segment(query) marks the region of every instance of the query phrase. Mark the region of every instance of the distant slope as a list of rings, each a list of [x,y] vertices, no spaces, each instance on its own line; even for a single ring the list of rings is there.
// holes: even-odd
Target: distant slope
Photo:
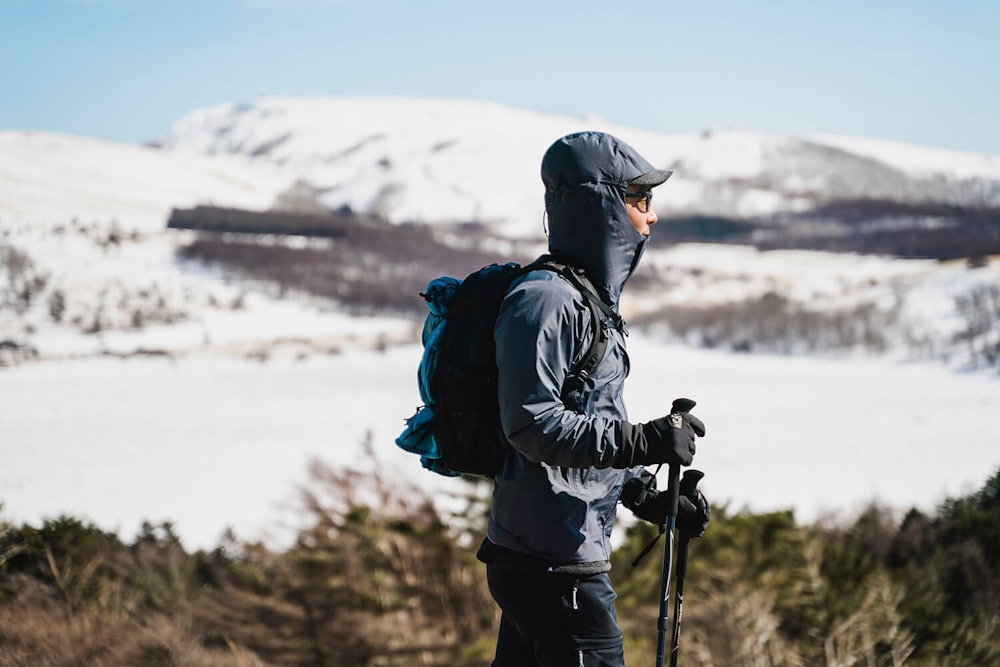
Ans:
[[[0,227],[68,225],[74,219],[82,223],[116,224],[124,229],[162,230],[172,208],[208,203],[259,210],[270,208],[280,192],[291,186],[294,175],[265,162],[252,161],[240,156],[201,156],[94,139],[39,132],[0,131]]]
[[[796,247],[934,256],[933,252],[906,252],[906,248],[933,248],[954,229],[980,252],[960,248],[946,256],[1000,253],[1000,156],[970,154],[854,137],[791,137],[742,130],[669,135],[615,125],[599,119],[569,118],[479,102],[398,98],[263,98],[250,105],[224,105],[197,110],[180,119],[160,141],[161,149],[44,133],[0,131],[0,226],[22,221],[115,220],[121,225],[164,225],[171,209],[206,205],[261,210],[269,208],[298,183],[323,207],[377,216],[390,222],[475,223],[500,236],[542,239],[543,198],[538,165],[546,146],[560,135],[585,128],[615,132],[638,147],[653,163],[677,171],[657,199],[657,210],[666,222],[659,233],[675,241],[698,240],[756,243],[759,247]],[[897,233],[920,238],[895,242]]]
[[[832,204],[866,201],[930,208],[954,207],[1000,218],[1000,156],[978,155],[851,137],[793,137],[746,131],[728,131],[668,135],[615,125],[599,119],[578,119],[521,110],[490,103],[406,98],[266,98],[244,105],[225,105],[197,110],[178,121],[160,143],[170,149],[209,155],[236,154],[289,168],[320,191],[319,201],[329,207],[377,215],[393,222],[480,222],[508,236],[535,236],[539,232],[543,203],[538,169],[542,153],[555,138],[572,131],[595,129],[613,132],[633,144],[655,164],[677,171],[656,204],[664,218],[714,217],[728,221],[747,221],[754,227],[801,225],[813,210],[822,210],[821,221],[828,221]]]

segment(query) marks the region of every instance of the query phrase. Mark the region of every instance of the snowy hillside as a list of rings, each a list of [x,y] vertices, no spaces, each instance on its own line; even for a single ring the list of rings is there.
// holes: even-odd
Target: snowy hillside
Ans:
[[[108,225],[113,222],[130,231],[161,231],[171,208],[206,203],[260,210],[272,207],[278,193],[292,185],[292,177],[274,166],[237,156],[207,158],[100,140],[38,132],[0,131],[0,230],[44,226],[50,228],[69,225],[74,219],[79,223]]]
[[[677,170],[657,204],[660,215],[688,214],[755,217],[805,210],[832,200],[868,199],[981,207],[1000,207],[1000,156],[967,154],[858,138],[832,137],[791,137],[744,131],[715,131],[698,134],[668,135],[619,126],[597,118],[578,119],[521,110],[488,103],[401,98],[262,98],[251,104],[232,104],[197,110],[177,122],[161,142],[165,148],[201,154],[238,154],[289,167],[323,193],[320,201],[332,209],[346,205],[357,212],[373,213],[395,222],[481,221],[493,224],[509,235],[537,235],[542,211],[539,165],[541,154],[554,139],[569,132],[591,129],[613,132],[635,146],[656,165]]]
[[[326,349],[356,339],[410,337],[410,323],[385,320],[379,325],[334,313],[321,314],[306,304],[277,301],[217,274],[179,266],[175,251],[193,235],[165,229],[172,208],[208,204],[254,210],[269,210],[294,181],[294,175],[281,168],[237,156],[198,156],[104,141],[45,133],[0,131],[0,344],[0,367],[32,357],[59,358],[103,353],[166,352],[212,347],[236,350],[238,354],[252,354],[261,341],[318,339]]]
[[[596,119],[574,119],[476,102],[389,98],[264,98],[251,105],[227,105],[194,111],[176,123],[158,149],[34,132],[0,132],[0,246],[6,261],[0,272],[0,330],[21,352],[0,351],[0,364],[27,357],[212,347],[257,338],[267,340],[300,338],[287,316],[265,316],[273,325],[249,324],[264,311],[316,307],[300,301],[276,301],[273,293],[213,269],[177,260],[176,250],[192,240],[193,233],[164,228],[172,208],[203,204],[261,211],[272,209],[293,191],[315,196],[328,208],[348,207],[397,221],[487,221],[493,231],[524,237],[537,248],[545,241],[541,231],[542,189],[537,169],[542,153],[555,136],[588,127],[612,131],[639,147],[653,162],[678,170],[657,203],[663,216],[676,213],[760,215],[863,194],[914,201],[929,197],[987,207],[1000,201],[1000,159],[855,138],[833,137],[796,138],[737,131],[667,136],[615,125]],[[655,323],[671,308],[672,340],[746,347],[747,331],[706,332],[705,318],[718,322],[720,312],[693,312],[707,304],[729,309],[729,319],[748,319],[727,304],[776,298],[797,317],[808,311],[863,313],[871,327],[890,328],[874,348],[898,350],[902,340],[922,356],[947,358],[963,322],[954,301],[983,285],[997,285],[997,264],[986,261],[973,270],[960,263],[941,264],[802,252],[761,253],[750,248],[684,244],[668,250],[657,230],[642,278],[628,292],[627,312]],[[411,323],[384,317],[380,324],[324,314],[310,328],[329,347],[360,336],[393,341],[410,334]],[[793,343],[778,350],[804,352],[814,348]],[[813,328],[841,324],[827,317]],[[822,346],[854,345],[849,339]]]

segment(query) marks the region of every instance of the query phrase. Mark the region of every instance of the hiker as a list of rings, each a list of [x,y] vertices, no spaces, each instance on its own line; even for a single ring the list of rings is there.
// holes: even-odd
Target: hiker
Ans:
[[[663,524],[666,493],[646,492],[656,478],[641,466],[663,463],[681,467],[692,464],[696,437],[704,435],[703,423],[685,410],[642,424],[629,423],[622,397],[623,382],[630,369],[625,347],[625,325],[617,313],[622,287],[635,269],[657,217],[651,206],[652,188],[665,182],[672,172],[656,169],[623,141],[600,132],[581,132],[560,138],[545,153],[542,164],[550,255],[581,270],[608,310],[600,331],[595,331],[581,292],[560,274],[543,269],[516,277],[501,306],[494,330],[501,423],[510,447],[494,480],[493,502],[486,536],[477,556],[486,563],[490,591],[502,612],[494,666],[623,666],[622,635],[615,617],[613,590],[608,576],[611,532],[619,499],[641,518]],[[569,372],[593,335],[608,336],[607,347],[597,367],[566,393]],[[699,491],[694,498],[681,498],[677,528],[697,536],[704,532],[709,516],[708,504]]]

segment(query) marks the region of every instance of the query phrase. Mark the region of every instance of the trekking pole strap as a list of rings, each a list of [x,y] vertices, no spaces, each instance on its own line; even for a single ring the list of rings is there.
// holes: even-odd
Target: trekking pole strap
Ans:
[[[660,525],[658,534],[647,544],[636,558],[632,562],[632,567],[636,568],[639,564],[652,549],[665,532],[665,525]],[[651,490],[656,481],[656,477],[659,473],[663,465],[661,461],[642,489],[643,496]]]
[[[632,562],[632,567],[634,568],[638,566],[640,562],[644,559],[664,534],[665,532],[665,526],[660,526],[658,534],[649,542]]]

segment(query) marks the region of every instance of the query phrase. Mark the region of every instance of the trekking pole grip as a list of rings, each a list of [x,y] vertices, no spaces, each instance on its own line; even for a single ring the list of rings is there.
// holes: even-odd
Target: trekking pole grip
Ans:
[[[679,485],[679,495],[690,497],[694,496],[697,491],[697,485],[705,475],[702,471],[694,469],[689,469],[684,472]]]

